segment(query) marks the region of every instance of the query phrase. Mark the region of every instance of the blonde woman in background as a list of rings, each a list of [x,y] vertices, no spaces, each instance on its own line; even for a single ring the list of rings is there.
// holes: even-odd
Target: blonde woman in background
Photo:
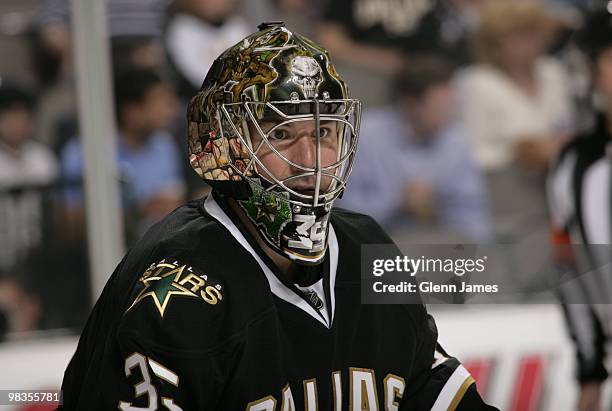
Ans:
[[[545,205],[543,179],[548,163],[572,132],[574,123],[574,114],[568,76],[559,62],[545,52],[553,39],[559,24],[542,5],[531,1],[511,2],[491,2],[482,11],[479,25],[473,36],[473,46],[478,63],[465,70],[460,79],[460,114],[472,143],[476,159],[486,172],[496,228],[499,234],[507,237],[525,235],[515,230],[533,229],[535,220],[544,222]]]

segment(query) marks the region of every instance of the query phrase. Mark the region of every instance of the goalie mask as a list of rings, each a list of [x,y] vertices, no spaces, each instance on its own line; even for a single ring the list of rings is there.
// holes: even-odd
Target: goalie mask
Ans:
[[[188,110],[188,135],[191,165],[199,175],[219,193],[234,198],[256,228],[261,237],[277,252],[297,262],[305,264],[318,264],[326,253],[331,207],[344,189],[354,158],[358,136],[360,113],[360,102],[349,98],[346,85],[336,71],[326,51],[310,40],[290,31],[281,22],[259,25],[260,31],[249,36],[223,53],[213,64],[198,94],[191,100]]]

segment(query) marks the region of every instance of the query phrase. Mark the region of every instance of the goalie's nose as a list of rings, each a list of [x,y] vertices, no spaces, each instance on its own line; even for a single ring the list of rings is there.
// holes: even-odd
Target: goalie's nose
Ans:
[[[310,169],[315,169],[317,161],[317,148],[316,139],[312,137],[312,131],[311,133],[298,136],[293,148],[294,150],[293,156],[294,158],[293,162],[303,167]],[[305,172],[295,167],[294,167],[296,172]]]

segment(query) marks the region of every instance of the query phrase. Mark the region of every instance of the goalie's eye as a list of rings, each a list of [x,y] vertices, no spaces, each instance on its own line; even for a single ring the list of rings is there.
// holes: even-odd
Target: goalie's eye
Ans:
[[[279,129],[274,130],[268,134],[268,138],[271,140],[285,140],[289,138],[290,134],[288,130],[281,128]]]
[[[332,130],[331,127],[321,127],[319,130],[319,134],[320,138],[324,138],[332,134]]]

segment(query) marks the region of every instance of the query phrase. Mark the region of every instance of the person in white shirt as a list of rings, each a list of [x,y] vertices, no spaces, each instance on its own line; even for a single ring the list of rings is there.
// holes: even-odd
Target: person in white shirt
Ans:
[[[248,34],[249,30],[245,20],[236,14],[237,0],[176,0],[174,6],[174,13],[169,19],[165,34],[165,43],[170,61],[178,75],[179,81],[183,83],[180,87],[180,94],[191,97],[200,87],[203,79],[217,56],[226,49],[235,44]]]
[[[32,118],[33,100],[27,91],[17,84],[0,80],[0,187],[5,188],[19,186],[26,184],[46,184],[54,180],[57,175],[57,162],[51,150],[45,146],[32,140]]]
[[[26,257],[27,253],[42,242],[42,218],[43,214],[42,203],[43,195],[50,184],[56,179],[58,172],[57,160],[51,150],[45,146],[32,140],[33,98],[22,86],[5,80],[0,83],[0,269],[11,269]]]
[[[473,143],[477,160],[488,171],[496,171],[516,161],[529,169],[542,170],[573,128],[574,116],[568,76],[559,62],[544,53],[554,34],[555,22],[539,4],[531,2],[493,2],[482,12],[480,24],[474,36],[474,45],[478,63],[466,69],[460,82],[462,116]]]
[[[574,111],[569,79],[560,62],[546,55],[546,51],[559,25],[540,4],[530,1],[505,2],[495,1],[483,9],[479,26],[474,34],[473,43],[478,63],[465,69],[459,80],[459,100],[460,116],[471,141],[476,160],[486,175],[495,232],[500,240],[516,242],[529,236],[542,237],[542,242],[546,243],[546,209],[544,177],[549,163],[574,130]]]

